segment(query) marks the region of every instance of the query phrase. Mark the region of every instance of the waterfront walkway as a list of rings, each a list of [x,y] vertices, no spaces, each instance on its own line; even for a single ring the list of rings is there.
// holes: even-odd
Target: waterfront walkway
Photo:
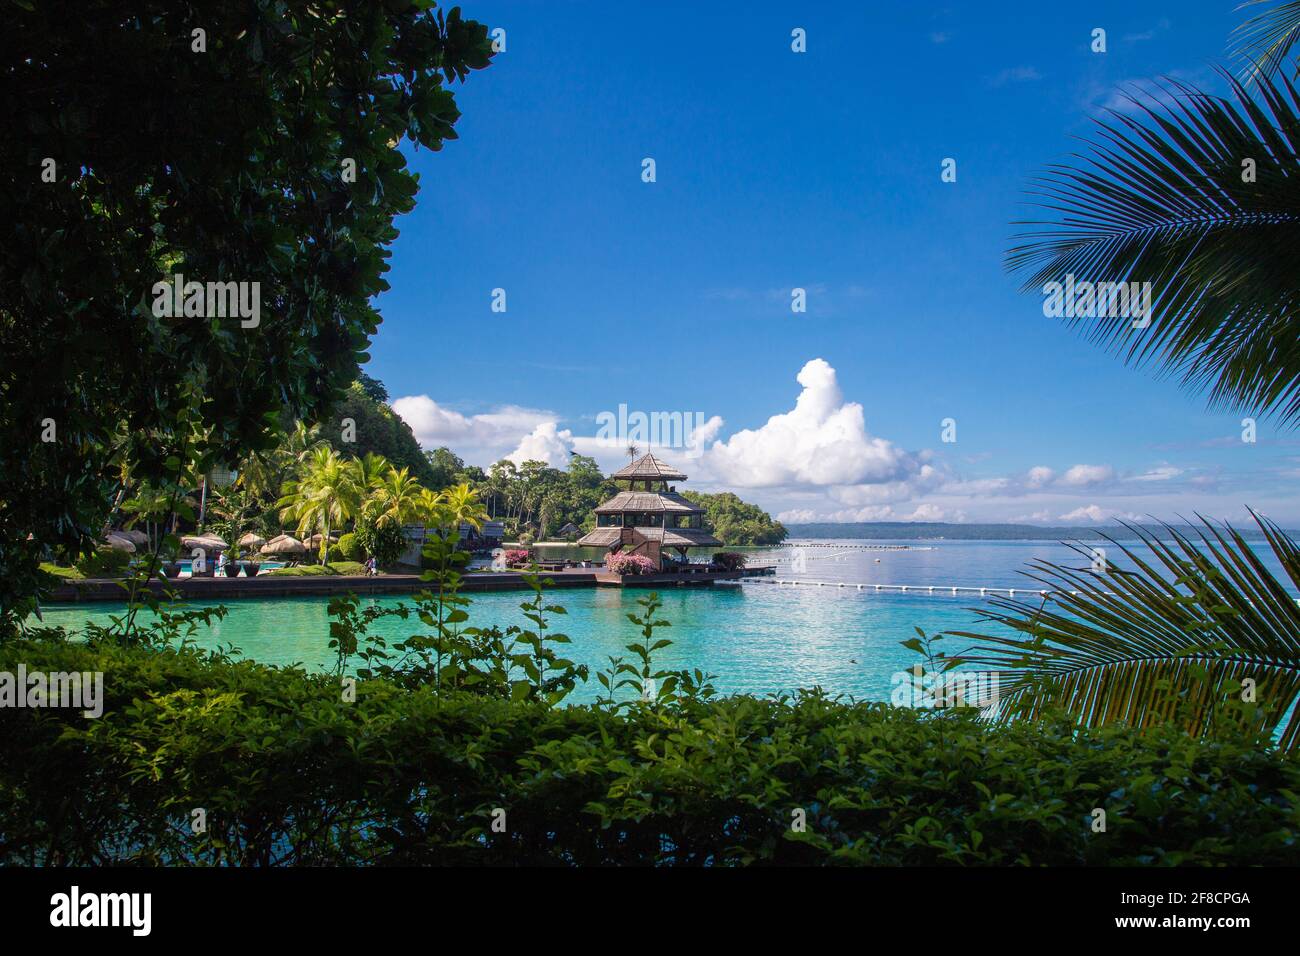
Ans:
[[[352,593],[363,595],[412,593],[435,586],[416,573],[386,573],[377,576],[357,575],[311,575],[297,576],[268,574],[255,577],[183,577],[166,581],[150,580],[149,587],[161,597],[166,589],[176,591],[186,600],[203,601],[248,598],[330,595]],[[613,574],[602,569],[569,568],[538,573],[548,588],[619,587],[658,588],[685,586],[704,586],[772,572],[770,568],[755,568],[738,571],[711,571],[695,570],[685,573],[673,572],[638,576]],[[117,579],[85,579],[64,583],[54,590],[49,603],[69,603],[91,601],[125,601],[128,594]],[[508,571],[469,572],[462,577],[461,592],[476,592],[527,589],[528,585],[518,572]]]

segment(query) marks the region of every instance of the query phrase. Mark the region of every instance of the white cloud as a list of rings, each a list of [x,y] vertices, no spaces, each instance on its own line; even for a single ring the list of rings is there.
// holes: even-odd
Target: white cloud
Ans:
[[[1038,489],[1048,484],[1053,480],[1055,473],[1051,468],[1044,466],[1036,466],[1029,469],[1026,480],[1027,487],[1033,489]]]
[[[1114,479],[1114,469],[1106,465],[1099,465],[1077,464],[1068,469],[1059,479],[1058,484],[1069,487],[1082,487],[1094,485]]]
[[[844,400],[834,368],[821,358],[807,362],[796,377],[802,388],[793,410],[770,417],[761,428],[743,430],[709,447],[705,457],[716,480],[738,487],[814,487],[847,486],[906,480],[919,475],[924,467],[920,459],[885,440],[867,434],[862,405]]]
[[[1149,470],[1143,474],[1134,476],[1129,480],[1150,482],[1151,481],[1167,481],[1177,477],[1184,473],[1184,469],[1171,466],[1160,466]]]
[[[489,465],[499,460],[518,447],[523,436],[531,436],[535,429],[546,423],[555,424],[557,416],[547,411],[516,406],[504,406],[492,412],[468,416],[440,405],[427,395],[399,397],[392,404],[392,408],[412,429],[418,442],[427,450],[446,445],[470,463]]]
[[[574,445],[572,432],[568,430],[559,430],[554,421],[539,423],[531,433],[523,438],[515,449],[506,457],[517,465],[521,465],[526,461],[541,461],[554,468],[567,469],[570,455]]]
[[[1081,507],[1067,513],[1060,515],[1060,520],[1067,521],[1084,521],[1103,522],[1110,514],[1095,504],[1086,506]]]

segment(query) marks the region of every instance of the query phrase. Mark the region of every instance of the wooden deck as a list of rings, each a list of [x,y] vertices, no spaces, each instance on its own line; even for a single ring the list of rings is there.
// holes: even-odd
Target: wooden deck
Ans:
[[[432,586],[415,573],[388,573],[372,577],[363,575],[309,576],[260,575],[254,578],[185,577],[165,582],[154,580],[150,582],[151,591],[161,596],[165,588],[177,591],[188,601],[205,601],[250,598],[329,595],[351,593],[366,595],[413,593]],[[618,587],[657,588],[706,585],[769,573],[771,569],[757,568],[740,571],[698,571],[639,576],[613,574],[602,569],[569,568],[540,573],[548,588]],[[125,602],[126,594],[119,581],[111,579],[87,579],[61,584],[51,595],[48,603]],[[463,576],[462,592],[476,592],[526,589],[527,585],[518,572],[474,572]]]

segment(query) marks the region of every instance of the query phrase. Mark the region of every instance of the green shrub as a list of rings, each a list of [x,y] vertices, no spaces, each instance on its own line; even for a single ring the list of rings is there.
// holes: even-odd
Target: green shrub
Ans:
[[[395,563],[406,548],[406,539],[401,527],[392,523],[378,524],[371,519],[364,517],[358,521],[355,534],[364,553],[374,556],[380,567],[388,567]]]
[[[303,565],[266,570],[262,572],[260,576],[286,576],[290,577],[309,576],[353,575],[366,573],[364,565],[358,562],[339,561],[325,565]]]
[[[817,692],[767,699],[742,696],[659,705],[556,707],[363,680],[352,703],[342,700],[337,677],[217,658],[193,649],[156,650],[52,641],[18,641],[0,645],[0,670],[104,671],[105,709],[99,720],[65,709],[0,708],[0,864],[106,865],[111,863],[277,865],[402,864],[751,864],[1300,864],[1300,766],[1251,740],[1196,740],[1173,730],[1086,730],[1051,719],[996,727],[959,712],[935,713],[835,700]],[[189,812],[206,808],[207,833],[192,833]],[[1093,833],[1093,808],[1106,809],[1107,830]],[[490,826],[497,806],[508,813],[505,833]],[[806,812],[806,833],[791,829],[795,810]]]
[[[343,560],[343,554],[338,544],[328,545],[326,562],[333,563]]]
[[[123,574],[130,564],[131,555],[127,552],[105,547],[101,547],[91,554],[81,558],[76,562],[75,567],[84,577],[111,577]]]
[[[354,532],[342,534],[336,546],[342,560],[357,562],[363,561],[365,556],[359,540]]]

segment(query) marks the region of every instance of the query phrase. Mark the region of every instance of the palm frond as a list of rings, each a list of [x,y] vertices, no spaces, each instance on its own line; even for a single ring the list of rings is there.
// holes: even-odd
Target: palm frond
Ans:
[[[1063,708],[1090,728],[1117,721],[1139,728],[1173,721],[1197,736],[1213,731],[1218,721],[1245,722],[1276,734],[1280,747],[1289,751],[1300,745],[1300,605],[1236,530],[1201,519],[1195,539],[1167,523],[1159,534],[1129,525],[1151,554],[1147,557],[1111,538],[1106,541],[1130,566],[1094,568],[1091,548],[1071,545],[1090,562],[1079,569],[1038,560],[1026,574],[1049,592],[1040,603],[1011,598],[997,599],[977,611],[983,620],[1010,630],[1011,636],[951,632],[977,643],[956,656],[960,662],[998,671],[1000,690],[995,716],[1004,720],[1035,717],[1050,709]],[[1251,512],[1294,589],[1300,589],[1300,548],[1272,522]],[[1240,705],[1246,680],[1254,681],[1255,708]]]
[[[1248,61],[1247,77],[1270,76],[1285,68],[1290,50],[1300,39],[1300,0],[1286,0],[1253,17],[1234,30],[1234,53]],[[1242,10],[1275,0],[1249,0],[1237,8]],[[1300,64],[1292,64],[1293,75],[1300,70]]]
[[[1050,219],[1022,221],[1005,259],[1009,271],[1028,273],[1022,290],[1043,293],[1049,282],[1151,283],[1152,309],[1147,327],[1124,315],[1067,318],[1093,340],[1137,365],[1153,364],[1162,374],[1179,376],[1185,388],[1208,391],[1211,406],[1279,417],[1285,424],[1300,421],[1300,93],[1287,77],[1260,78],[1252,94],[1226,73],[1233,99],[1212,96],[1170,79],[1158,86],[1156,97],[1134,98],[1135,116],[1111,110],[1087,152],[1046,168],[1027,188],[1033,204],[1050,212]]]

